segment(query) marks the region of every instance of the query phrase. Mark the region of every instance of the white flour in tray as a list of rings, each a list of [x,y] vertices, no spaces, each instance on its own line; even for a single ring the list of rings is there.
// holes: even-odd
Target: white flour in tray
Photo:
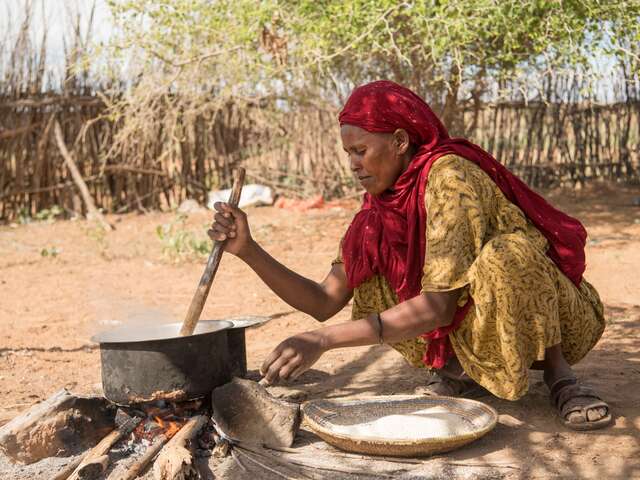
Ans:
[[[335,433],[363,438],[383,438],[391,440],[413,440],[429,438],[441,438],[468,433],[473,429],[469,420],[442,407],[436,406],[402,414],[389,414],[367,422],[348,425],[341,425],[334,423],[331,428]]]

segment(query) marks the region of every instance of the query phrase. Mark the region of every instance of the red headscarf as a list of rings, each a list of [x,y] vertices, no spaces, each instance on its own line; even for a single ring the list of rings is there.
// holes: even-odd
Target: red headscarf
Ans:
[[[354,218],[343,240],[342,250],[346,274],[351,289],[377,274],[383,275],[397,294],[400,302],[413,298],[420,293],[422,271],[425,260],[425,231],[427,214],[424,201],[425,189],[430,168],[437,159],[448,154],[455,154],[473,162],[489,175],[510,202],[518,206],[547,239],[549,243],[547,254],[575,285],[580,284],[585,267],[585,253],[586,231],[579,221],[555,209],[484,150],[464,139],[449,137],[447,130],[427,104],[413,92],[393,82],[377,81],[355,88],[339,116],[340,124],[354,125],[370,132],[389,133],[401,128],[408,132],[411,143],[419,147],[406,171],[401,174],[392,189],[376,196],[365,194],[361,209]],[[465,306],[458,309],[451,324],[423,335],[429,342],[423,361],[428,365],[441,369],[453,352],[448,337],[449,332],[458,327],[472,304],[471,299]]]

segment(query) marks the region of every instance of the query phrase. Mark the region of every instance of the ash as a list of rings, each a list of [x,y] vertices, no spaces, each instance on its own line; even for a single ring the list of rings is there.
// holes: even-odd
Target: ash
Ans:
[[[76,459],[79,456],[65,457],[50,457],[34,463],[27,465],[18,464],[14,463],[7,457],[0,452],[0,478],[8,480],[49,480],[53,477],[52,472],[57,472],[64,468],[69,463]]]

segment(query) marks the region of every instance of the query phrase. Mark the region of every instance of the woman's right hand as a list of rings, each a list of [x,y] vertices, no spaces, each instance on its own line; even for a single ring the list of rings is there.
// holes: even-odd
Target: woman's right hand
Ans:
[[[207,233],[212,240],[225,242],[224,246],[224,250],[241,258],[246,254],[252,245],[253,241],[245,212],[224,202],[217,202],[213,205],[216,212],[214,218],[215,220],[210,229]]]

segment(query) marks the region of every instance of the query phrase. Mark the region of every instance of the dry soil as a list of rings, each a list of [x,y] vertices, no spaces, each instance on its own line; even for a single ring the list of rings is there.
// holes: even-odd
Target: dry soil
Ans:
[[[174,261],[166,255],[155,229],[176,219],[174,212],[108,217],[117,229],[104,236],[87,221],[58,221],[0,227],[0,424],[64,386],[79,393],[100,390],[99,352],[90,339],[92,334],[119,324],[179,321],[183,317],[203,269],[204,260]],[[515,403],[488,397],[483,398],[500,412],[499,424],[491,434],[470,446],[415,467],[426,472],[434,465],[462,465],[456,476],[464,476],[464,468],[490,469],[492,478],[580,478],[621,479],[640,478],[640,207],[634,205],[640,189],[597,183],[580,192],[547,192],[549,199],[583,221],[589,232],[587,278],[597,287],[606,306],[608,326],[600,344],[575,368],[579,376],[596,388],[610,404],[616,419],[614,425],[600,432],[578,433],[564,429],[555,416],[540,375],[533,373],[529,395]],[[274,393],[292,399],[412,393],[426,381],[424,372],[407,366],[388,346],[376,346],[330,351],[293,385],[273,388]],[[328,270],[340,239],[358,205],[349,202],[323,209],[298,212],[268,207],[247,209],[253,234],[263,247],[289,267],[313,279],[321,280]],[[202,318],[220,318],[243,315],[277,315],[267,324],[247,331],[248,366],[255,371],[269,351],[289,335],[319,326],[312,318],[294,311],[267,289],[247,266],[228,254],[223,259]],[[184,229],[202,235],[212,213],[203,211],[190,214]],[[328,323],[346,322],[350,316],[349,306]]]

